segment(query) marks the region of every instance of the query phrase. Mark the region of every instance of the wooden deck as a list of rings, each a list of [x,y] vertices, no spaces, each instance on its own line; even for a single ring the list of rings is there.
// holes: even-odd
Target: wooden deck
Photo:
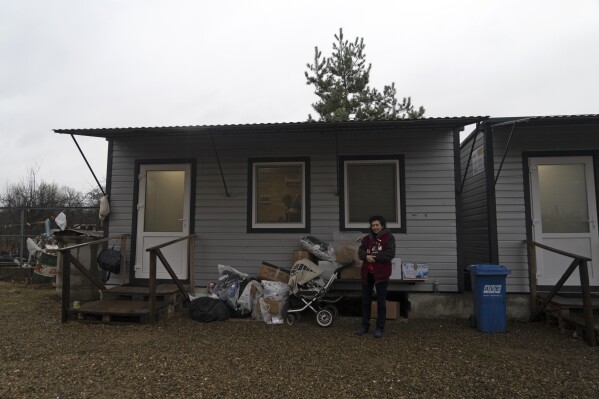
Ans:
[[[149,287],[142,287],[117,286],[103,292],[101,300],[81,304],[79,308],[71,308],[70,312],[73,319],[84,322],[117,324],[126,323],[150,323],[149,316],[150,312],[149,305]],[[157,307],[157,320],[167,320],[172,318],[175,312],[182,304],[182,297],[176,285],[162,285],[156,287]]]
[[[586,327],[583,311],[583,303],[582,298],[576,297],[567,297],[555,295],[545,309],[545,319],[547,324],[552,325],[557,325],[561,332],[564,333],[575,331],[578,337],[583,339]],[[599,298],[593,296],[592,301],[592,305],[594,321],[594,328],[596,337],[599,337]],[[537,294],[537,304],[542,303],[546,296],[543,294]]]

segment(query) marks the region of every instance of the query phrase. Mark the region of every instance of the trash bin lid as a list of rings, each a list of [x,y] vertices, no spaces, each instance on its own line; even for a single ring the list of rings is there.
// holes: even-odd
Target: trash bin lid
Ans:
[[[506,275],[511,274],[511,270],[509,270],[506,266],[502,265],[486,264],[477,264],[469,266],[469,269],[472,274],[479,275]]]

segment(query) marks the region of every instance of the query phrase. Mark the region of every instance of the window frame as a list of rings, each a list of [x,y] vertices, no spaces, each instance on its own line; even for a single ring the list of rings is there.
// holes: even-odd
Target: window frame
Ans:
[[[339,156],[339,199],[340,203],[339,218],[341,231],[358,230],[367,231],[369,227],[367,219],[361,223],[349,223],[349,206],[345,207],[348,202],[347,181],[347,166],[359,164],[395,164],[396,168],[396,184],[397,190],[396,194],[397,208],[397,223],[387,221],[387,228],[392,229],[394,233],[406,233],[405,167],[405,157],[401,154],[391,154],[393,155],[373,156]]]
[[[310,231],[310,157],[274,157],[272,158],[248,158],[248,179],[247,212],[247,233],[305,233]],[[256,219],[257,215],[257,210],[255,201],[257,184],[256,183],[256,167],[260,166],[269,165],[275,166],[280,165],[284,166],[287,165],[292,166],[301,164],[303,171],[303,179],[302,192],[303,196],[302,203],[302,221],[298,223],[257,223]]]

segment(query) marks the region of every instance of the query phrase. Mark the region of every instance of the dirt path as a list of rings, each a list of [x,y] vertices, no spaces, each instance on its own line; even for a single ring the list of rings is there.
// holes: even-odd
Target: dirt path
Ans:
[[[541,324],[509,322],[506,334],[484,334],[470,328],[466,320],[413,320],[388,323],[383,340],[352,335],[358,319],[350,317],[340,318],[328,329],[318,327],[313,317],[305,317],[297,325],[267,325],[262,322],[242,320],[205,324],[192,321],[184,311],[167,324],[149,325],[60,324],[60,303],[51,289],[37,289],[0,282],[0,398],[265,398],[368,398],[372,397],[407,398],[599,398],[599,350]]]

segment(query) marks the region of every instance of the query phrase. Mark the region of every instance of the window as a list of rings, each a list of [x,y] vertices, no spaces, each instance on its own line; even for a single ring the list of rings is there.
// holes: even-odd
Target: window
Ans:
[[[341,203],[340,210],[341,230],[364,229],[368,227],[368,217],[375,215],[381,215],[386,219],[388,228],[392,228],[398,232],[405,232],[405,201],[404,178],[404,165],[403,156],[394,156],[384,159],[370,159],[362,157],[340,157],[340,163]]]
[[[309,202],[308,181],[309,171],[309,163],[307,158],[296,158],[292,159],[249,159],[248,222],[248,232],[271,232],[275,231],[296,232],[307,232],[309,228],[309,212],[306,206]]]

